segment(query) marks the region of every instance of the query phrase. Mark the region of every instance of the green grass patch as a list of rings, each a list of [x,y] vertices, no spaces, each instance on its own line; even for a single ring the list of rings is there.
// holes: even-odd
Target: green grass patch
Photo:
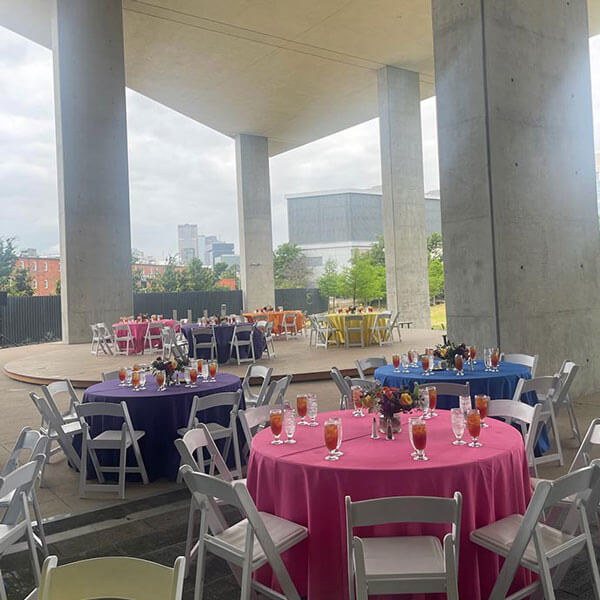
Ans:
[[[445,303],[441,304],[438,304],[430,307],[431,315],[431,324],[433,329],[446,329],[446,310]]]

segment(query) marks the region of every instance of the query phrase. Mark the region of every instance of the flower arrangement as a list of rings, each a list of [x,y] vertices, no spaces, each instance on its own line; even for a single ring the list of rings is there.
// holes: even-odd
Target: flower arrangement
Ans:
[[[400,431],[400,422],[396,414],[403,412],[409,413],[416,405],[419,399],[419,387],[416,383],[412,392],[406,388],[402,389],[383,386],[377,381],[377,385],[371,390],[362,396],[362,405],[371,413],[376,413],[380,415],[380,420],[385,420],[390,419],[395,432]]]
[[[444,360],[449,368],[455,368],[455,357],[458,355],[462,356],[465,361],[469,358],[469,348],[463,343],[457,345],[448,341],[448,343],[444,345],[438,345],[434,351],[434,356],[443,360]]]
[[[155,374],[159,371],[164,371],[165,375],[165,381],[169,384],[173,382],[173,377],[175,372],[183,372],[185,367],[189,364],[189,358],[181,359],[163,360],[160,356],[151,363],[150,368],[152,369],[152,373]]]

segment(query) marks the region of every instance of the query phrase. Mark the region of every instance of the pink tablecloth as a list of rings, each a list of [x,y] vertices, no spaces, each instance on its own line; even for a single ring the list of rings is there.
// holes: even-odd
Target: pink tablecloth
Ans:
[[[131,321],[128,323],[134,338],[135,349],[135,353],[139,354],[143,353],[144,347],[144,340],[149,323],[151,324],[151,332],[159,334],[161,326],[174,326],[176,320],[170,319],[162,319],[164,320],[151,322],[147,321],[139,322],[135,321]],[[153,344],[157,347],[162,348],[162,343],[160,340],[156,340]],[[125,343],[120,343],[120,348],[125,349]],[[125,334],[120,332],[118,332],[117,337]],[[113,325],[119,325],[117,322]]]
[[[253,441],[248,471],[248,487],[259,508],[309,527],[309,539],[284,554],[284,560],[300,594],[312,599],[342,600],[348,599],[344,497],[349,494],[353,500],[391,496],[422,495],[449,497],[457,490],[463,494],[462,525],[459,566],[459,590],[461,598],[475,600],[488,597],[499,572],[500,564],[497,556],[472,544],[468,537],[470,531],[513,513],[523,513],[531,496],[530,482],[522,439],[518,431],[509,425],[493,420],[490,427],[483,430],[480,440],[485,446],[478,448],[451,445],[453,438],[448,411],[440,410],[440,416],[428,421],[427,462],[414,462],[409,455],[412,450],[408,439],[407,416],[403,416],[403,431],[392,441],[370,439],[371,418],[353,418],[349,412],[319,414],[320,427],[297,427],[296,445],[271,445],[271,430],[262,431]],[[327,414],[343,415],[343,457],[334,463],[323,460],[327,452],[324,445],[322,422]],[[362,535],[444,535],[445,526],[410,524],[380,526],[367,531],[361,530]],[[265,566],[259,577],[268,579],[271,575]],[[522,569],[518,576],[521,581],[530,574]]]

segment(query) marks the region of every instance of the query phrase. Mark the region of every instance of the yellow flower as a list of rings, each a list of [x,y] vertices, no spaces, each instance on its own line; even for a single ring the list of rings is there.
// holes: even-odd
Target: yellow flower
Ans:
[[[406,406],[406,407],[411,406],[413,402],[412,398],[410,394],[405,392],[401,394],[400,401],[401,405]]]
[[[441,356],[444,357],[446,356],[447,350],[446,348],[442,348],[440,351]]]

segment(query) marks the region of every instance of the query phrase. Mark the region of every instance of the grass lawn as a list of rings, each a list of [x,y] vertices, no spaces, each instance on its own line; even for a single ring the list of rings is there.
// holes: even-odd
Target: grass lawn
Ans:
[[[431,325],[433,329],[446,329],[446,312],[445,303],[441,304],[438,304],[430,307],[431,315]]]

